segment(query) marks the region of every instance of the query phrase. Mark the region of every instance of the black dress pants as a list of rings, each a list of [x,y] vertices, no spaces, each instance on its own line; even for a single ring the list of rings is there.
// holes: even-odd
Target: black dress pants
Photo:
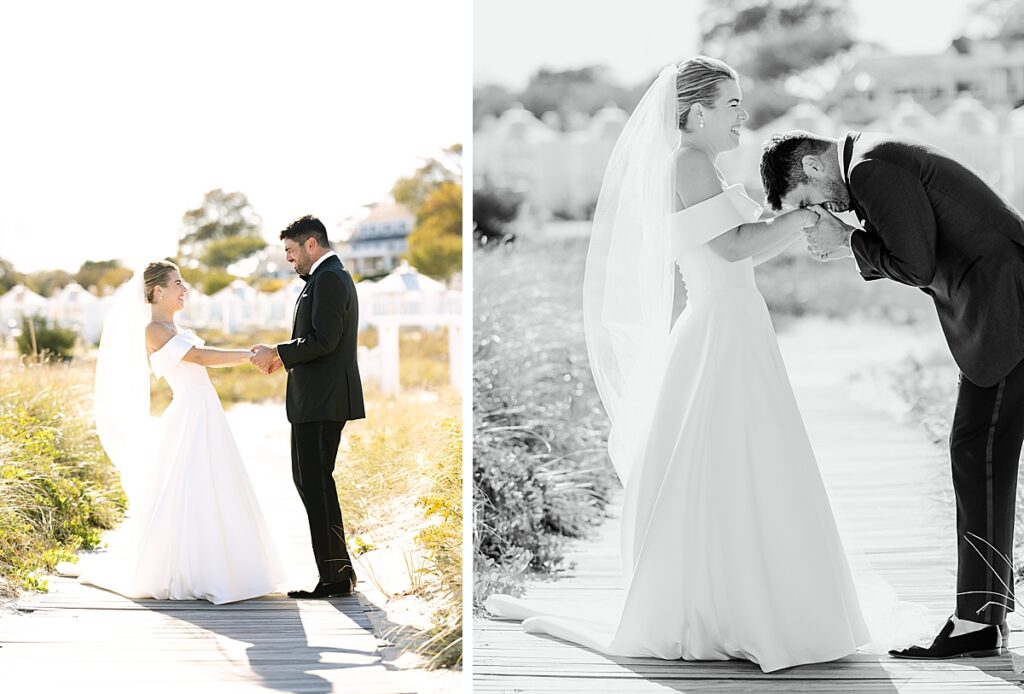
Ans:
[[[1000,624],[1014,607],[1012,557],[1018,465],[1024,436],[1024,362],[1020,362],[1002,381],[991,387],[980,387],[961,376],[950,441],[953,484],[957,506],[958,560],[956,614],[959,618],[990,624]]]
[[[351,570],[351,562],[346,546],[342,517],[333,472],[342,429],[345,423],[334,421],[293,423],[291,437],[292,470],[294,482],[307,513],[313,550],[321,582],[339,582],[342,578],[342,571],[347,567]]]

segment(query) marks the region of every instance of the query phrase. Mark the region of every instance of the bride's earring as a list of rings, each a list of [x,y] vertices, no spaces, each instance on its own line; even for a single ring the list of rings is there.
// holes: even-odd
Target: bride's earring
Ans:
[[[704,121],[702,112],[700,113],[699,114],[699,128],[704,128]]]

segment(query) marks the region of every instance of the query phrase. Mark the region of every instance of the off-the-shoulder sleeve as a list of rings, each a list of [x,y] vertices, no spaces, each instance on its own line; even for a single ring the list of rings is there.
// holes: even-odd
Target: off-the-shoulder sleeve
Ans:
[[[673,245],[677,248],[693,248],[704,244],[725,232],[743,224],[753,222],[759,218],[764,208],[747,196],[742,184],[735,184],[724,189],[721,193],[669,216],[669,227],[673,237]]]
[[[180,361],[185,354],[194,346],[201,346],[205,342],[190,332],[183,332],[177,334],[173,337],[158,350],[150,355],[150,361],[153,371],[157,378],[162,378],[170,368]]]

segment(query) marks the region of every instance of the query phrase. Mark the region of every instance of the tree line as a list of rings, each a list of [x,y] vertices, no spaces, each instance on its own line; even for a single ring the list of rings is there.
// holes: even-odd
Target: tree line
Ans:
[[[391,191],[394,201],[409,208],[415,216],[414,228],[409,238],[406,259],[421,272],[437,279],[446,280],[461,270],[462,242],[462,145],[456,144],[444,149],[439,155],[423,159],[415,172],[396,181]],[[237,278],[228,268],[267,248],[262,219],[243,192],[214,189],[205,194],[200,205],[184,212],[176,257],[168,258],[178,264],[186,281],[208,295],[215,293]],[[48,297],[73,282],[99,294],[106,293],[124,282],[132,273],[118,260],[86,260],[75,273],[59,269],[20,273],[9,260],[0,258],[0,295],[21,283],[40,295]],[[251,278],[265,290],[274,289],[274,282]]]

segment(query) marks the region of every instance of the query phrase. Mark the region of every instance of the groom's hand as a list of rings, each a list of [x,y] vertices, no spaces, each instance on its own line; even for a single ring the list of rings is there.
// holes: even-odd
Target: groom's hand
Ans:
[[[819,215],[818,221],[815,225],[808,227],[803,230],[808,243],[808,250],[813,257],[820,261],[825,262],[842,258],[853,257],[850,241],[854,228],[844,223],[821,205],[813,205],[808,208]]]
[[[271,374],[283,365],[277,353],[276,347],[261,344],[250,347],[250,362],[265,374]]]

